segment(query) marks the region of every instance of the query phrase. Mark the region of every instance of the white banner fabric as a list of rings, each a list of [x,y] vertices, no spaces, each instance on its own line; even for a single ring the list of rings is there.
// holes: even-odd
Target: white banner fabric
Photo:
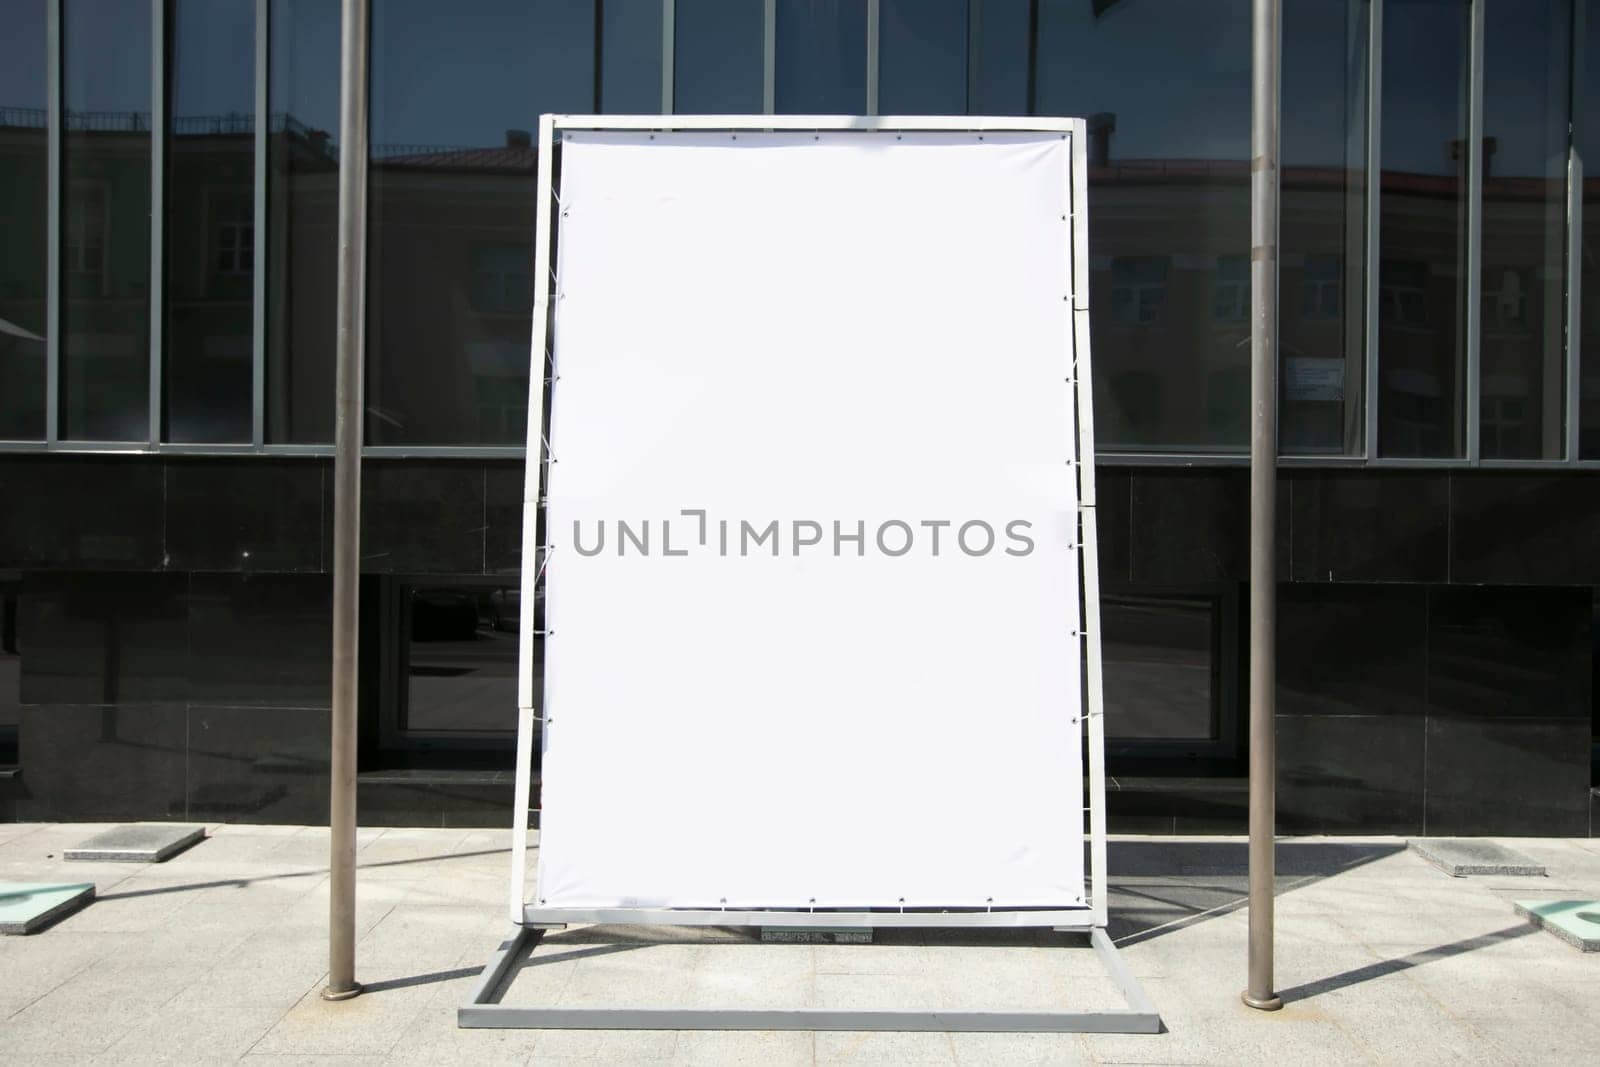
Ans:
[[[1071,142],[1059,133],[726,133],[562,132],[548,497],[541,826],[536,903],[551,907],[1070,907],[1083,903],[1080,641],[1069,192]]]

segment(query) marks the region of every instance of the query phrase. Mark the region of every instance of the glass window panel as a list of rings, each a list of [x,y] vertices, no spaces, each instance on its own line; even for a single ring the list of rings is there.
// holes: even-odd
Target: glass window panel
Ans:
[[[1571,17],[1571,0],[1526,0],[1514,5],[1495,3],[1485,7],[1484,62],[1484,169],[1482,219],[1482,299],[1480,321],[1480,452],[1484,458],[1560,459],[1564,454],[1565,377],[1564,372],[1566,211]]]
[[[764,0],[675,0],[673,111],[683,114],[747,114],[763,112],[764,70]]]
[[[1388,457],[1459,457],[1464,455],[1466,253],[1469,6],[1466,0],[1385,0],[1384,15],[1379,297],[1379,454]]]
[[[1581,459],[1600,459],[1600,7],[1586,2],[1582,24],[1584,37],[1577,44],[1583,81],[1576,87],[1577,119],[1574,129],[1575,146],[1583,168],[1581,253],[1580,260],[1580,429],[1579,452]]]
[[[270,6],[269,77],[267,302],[265,396],[267,441],[277,443],[332,443],[333,437],[334,368],[337,230],[337,191],[340,13],[337,5],[320,0],[273,0]]]
[[[1285,5],[1283,26],[1280,254],[1280,449],[1287,454],[1358,454],[1364,431],[1363,384],[1365,371],[1366,93],[1369,4],[1362,0],[1322,0]]]
[[[151,144],[151,6],[117,0],[63,0],[63,106],[62,212],[61,437],[80,440],[119,441],[149,439],[149,256]]]
[[[1249,253],[1250,4],[1245,0],[1171,0],[1161,5],[1040,0],[1038,7],[1035,114],[1089,118],[1092,341],[1096,363],[1096,419],[1102,448],[1241,451],[1248,445],[1248,322],[1213,314],[1218,264]]]
[[[48,191],[47,6],[45,0],[24,0],[7,8],[0,37],[0,440],[42,439],[46,433],[47,239]]]
[[[1216,652],[1216,602],[1209,598],[1108,595],[1102,598],[1101,618],[1107,736],[1116,740],[1204,740],[1218,737],[1216,709],[1219,680]]]
[[[541,112],[593,112],[595,103],[595,11],[592,3],[479,0],[442,6],[432,0],[381,0],[373,5],[366,441],[371,444],[514,445],[525,442],[531,300],[521,295],[531,287],[535,160],[532,138]]]
[[[971,11],[969,51],[969,113],[977,115],[1025,115],[1029,113],[1033,92],[1035,57],[1031,43],[1032,10],[1030,0],[968,0]]]
[[[172,0],[169,19],[169,130],[165,245],[165,439],[178,442],[249,442],[252,429],[254,234],[254,0]]]
[[[957,115],[967,113],[968,0],[881,0],[879,14],[879,111],[884,114],[914,114]]]
[[[519,612],[520,597],[516,585],[494,588],[410,586],[406,588],[406,624],[408,628],[402,732],[413,734],[450,735],[497,735],[516,731]]]
[[[775,109],[777,113],[859,115],[866,109],[866,0],[777,0],[775,43]]]
[[[597,110],[614,114],[653,114],[661,112],[662,0],[605,0],[600,5],[602,22],[599,45],[601,81]]]

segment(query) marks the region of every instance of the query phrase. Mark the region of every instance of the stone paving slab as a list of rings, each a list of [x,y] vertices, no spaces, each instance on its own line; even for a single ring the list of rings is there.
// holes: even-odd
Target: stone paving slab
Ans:
[[[202,825],[185,825],[162,823],[141,823],[117,826],[94,835],[81,843],[65,850],[64,858],[68,860],[120,862],[161,863],[205,839],[206,827]]]
[[[1425,838],[1408,840],[1408,847],[1430,863],[1453,877],[1482,876],[1546,876],[1547,867],[1526,854],[1489,840],[1470,838]]]
[[[93,883],[60,884],[0,882],[0,935],[26,935],[41,930],[69,914],[85,906],[94,899],[95,887]]]
[[[1247,927],[1244,839],[1115,837],[1109,851],[1113,936],[1166,1023],[1162,1035],[1079,1035],[461,1030],[455,1024],[482,967],[507,933],[505,890],[510,837],[505,831],[364,830],[358,835],[357,974],[368,992],[340,1005],[320,1001],[327,960],[327,828],[212,826],[213,842],[156,865],[65,863],[60,853],[105,825],[8,826],[0,836],[0,880],[98,883],[95,906],[71,920],[0,947],[0,1047],[7,1062],[502,1063],[621,1062],[795,1064],[904,1061],[955,1063],[1451,1063],[1592,1062],[1600,1041],[1600,1014],[1593,1010],[1600,954],[1575,952],[1517,915],[1514,902],[1533,895],[1523,878],[1443,878],[1399,838],[1285,838],[1278,841],[1277,984],[1287,1006],[1277,1014],[1242,1007]],[[1090,1003],[1113,997],[1092,954],[1039,931],[880,931],[877,945],[762,944],[747,930],[668,931],[591,927],[555,932],[537,952],[555,957],[518,976],[508,1000],[547,1004],[611,1003],[623,988],[660,1002],[756,1007],[780,1003],[973,1005]],[[1500,841],[1549,867],[1537,895],[1554,900],[1600,900],[1600,851],[1588,840]]]
[[[1600,900],[1520,900],[1515,903],[1516,913],[1584,952],[1600,952]]]

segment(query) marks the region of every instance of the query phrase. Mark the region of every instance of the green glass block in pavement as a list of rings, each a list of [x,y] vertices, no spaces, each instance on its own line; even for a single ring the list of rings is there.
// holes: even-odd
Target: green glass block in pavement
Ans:
[[[1515,902],[1516,912],[1584,952],[1600,951],[1600,900],[1563,900],[1549,901],[1527,900]]]

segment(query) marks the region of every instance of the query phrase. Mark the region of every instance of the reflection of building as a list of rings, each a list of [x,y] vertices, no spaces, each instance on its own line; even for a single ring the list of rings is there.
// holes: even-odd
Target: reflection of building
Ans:
[[[295,821],[325,818],[336,191],[337,21],[332,5],[271,0],[265,103],[256,96],[254,0],[85,7],[61,0],[60,189],[51,199],[46,0],[20,0],[0,36],[0,125],[0,764],[20,760],[21,777],[0,777],[0,818],[214,818]],[[1487,5],[1479,288],[1473,293],[1462,91],[1470,59],[1456,25],[1466,2],[1388,3],[1378,28],[1362,0],[1286,5],[1281,300],[1282,477],[1279,738],[1283,830],[1581,834],[1590,820],[1600,496],[1570,461],[1600,461],[1600,361],[1567,340],[1568,154],[1600,172],[1600,63],[1571,63],[1585,53],[1559,0]],[[369,822],[505,821],[509,650],[519,572],[528,368],[534,130],[539,112],[593,110],[867,108],[864,6],[778,1],[770,68],[760,6],[677,3],[666,97],[656,5],[547,5],[461,0],[446,15],[374,0],[362,605],[362,818]],[[1241,829],[1249,300],[1248,3],[1099,4],[1041,0],[1034,6],[881,4],[877,98],[908,110],[1091,115],[1091,273],[1110,715],[1119,825],[1148,830]],[[1600,232],[1600,178],[1588,178],[1577,240],[1582,341],[1600,338],[1593,232]],[[1365,48],[1374,29],[1389,42],[1383,100],[1372,102]],[[165,41],[167,100],[152,108],[148,41]],[[234,29],[196,35],[194,11]],[[1600,36],[1600,11],[1585,12],[1581,33]]]

